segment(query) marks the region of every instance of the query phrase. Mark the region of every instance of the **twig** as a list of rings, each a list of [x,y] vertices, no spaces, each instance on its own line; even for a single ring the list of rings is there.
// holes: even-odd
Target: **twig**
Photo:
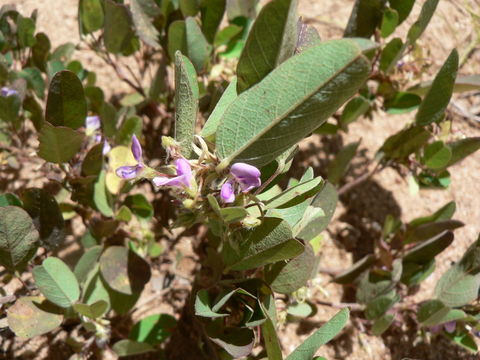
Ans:
[[[371,171],[364,174],[350,182],[341,187],[338,191],[338,195],[340,196],[344,194],[371,178],[375,173],[384,168],[380,168],[381,162],[382,161],[378,161],[374,168]]]
[[[0,305],[7,304],[5,303],[10,303],[15,301],[16,297],[15,295],[8,295],[6,296],[0,297]]]
[[[342,303],[344,302],[335,303],[319,300],[315,300],[315,302],[321,305],[327,306],[335,308],[340,308],[340,309],[348,307],[352,311],[357,311],[355,312],[363,311],[365,310],[365,306],[357,303]]]

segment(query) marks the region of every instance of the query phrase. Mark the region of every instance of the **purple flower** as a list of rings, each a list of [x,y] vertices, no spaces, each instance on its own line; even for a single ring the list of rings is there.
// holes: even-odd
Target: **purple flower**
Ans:
[[[6,97],[14,95],[18,95],[18,92],[16,90],[8,88],[9,87],[2,87],[0,90],[0,96],[5,97]]]
[[[240,184],[241,189],[244,193],[249,191],[252,189],[261,185],[261,181],[260,178],[261,174],[259,170],[255,167],[251,165],[243,163],[235,163],[231,168],[230,172],[238,183]]]
[[[143,162],[142,155],[142,148],[135,134],[132,137],[132,142],[131,149],[134,157],[137,161],[137,162],[141,163]]]
[[[101,128],[101,122],[99,116],[94,115],[96,116],[94,116],[87,116],[86,119],[85,124],[87,132],[88,133],[92,133]]]
[[[456,330],[456,321],[452,321],[441,324],[435,325],[430,327],[430,331],[434,334],[438,333],[439,332],[443,329],[448,333],[454,333]]]
[[[136,164],[138,165],[130,166],[122,166],[116,169],[116,175],[120,177],[127,180],[133,179],[137,177],[140,172],[143,168],[143,164]]]
[[[228,180],[221,188],[220,196],[222,201],[225,203],[233,203],[235,199],[234,187],[234,183],[233,180]]]
[[[102,153],[104,156],[108,154],[111,150],[111,146],[108,142],[107,140],[104,140],[103,144]]]
[[[142,153],[142,149],[137,137],[133,134],[132,139],[131,151],[134,157],[138,164],[131,166],[123,166],[116,169],[116,174],[120,177],[128,180],[136,178],[143,169],[145,167],[143,163]],[[103,149],[105,152],[105,143]]]
[[[187,160],[183,158],[176,159],[176,168],[177,176],[172,178],[164,176],[158,176],[152,179],[153,184],[158,187],[162,186],[185,187],[190,187],[192,178],[192,172],[190,164]]]
[[[454,333],[456,329],[456,321],[452,321],[448,322],[443,324],[443,325],[446,332],[450,333]]]
[[[235,193],[234,188],[235,182],[239,184],[241,191],[245,193],[261,185],[260,172],[257,168],[251,165],[244,163],[236,163],[231,166],[230,173],[233,177],[233,179],[229,180],[223,184],[221,190],[220,195],[222,202],[227,203],[232,203],[235,198]]]

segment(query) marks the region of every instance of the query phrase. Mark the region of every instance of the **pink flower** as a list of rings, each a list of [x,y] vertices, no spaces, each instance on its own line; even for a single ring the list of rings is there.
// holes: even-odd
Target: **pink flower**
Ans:
[[[220,196],[222,202],[226,203],[230,203],[234,202],[235,198],[235,191],[234,186],[237,182],[242,192],[245,193],[249,192],[252,189],[261,185],[261,180],[260,178],[261,174],[260,170],[253,166],[245,163],[236,163],[231,166],[230,173],[234,179],[229,180],[223,184],[221,189]]]
[[[129,166],[122,166],[116,169],[116,174],[120,177],[128,180],[136,178],[143,169],[145,167],[143,163],[142,153],[142,149],[140,144],[135,134],[132,137],[132,143],[131,147],[132,153],[135,159],[138,163],[137,165]]]
[[[190,164],[187,160],[183,158],[176,159],[176,168],[177,176],[172,178],[164,176],[158,176],[152,179],[153,184],[158,187],[162,186],[183,187],[190,187],[192,178],[192,172]]]

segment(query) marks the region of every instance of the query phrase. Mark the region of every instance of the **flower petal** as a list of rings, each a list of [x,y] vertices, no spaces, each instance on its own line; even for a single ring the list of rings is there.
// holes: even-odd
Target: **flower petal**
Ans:
[[[188,187],[189,185],[184,175],[181,176],[173,177],[174,178],[162,177],[156,177],[152,179],[153,184],[158,187],[163,186],[184,187]]]
[[[96,116],[87,116],[86,119],[85,124],[87,131],[88,132],[92,133],[97,130],[100,129],[101,125],[100,117],[95,115]]]
[[[8,88],[9,87],[2,87],[0,90],[0,96],[5,97],[7,97],[13,95],[18,95],[18,92],[16,90]]]
[[[139,163],[142,163],[143,162],[142,157],[142,148],[135,134],[132,137],[132,141],[131,150],[134,157]]]
[[[190,178],[191,178],[192,174],[192,172],[190,164],[187,160],[183,158],[180,158],[176,160],[176,166],[177,174],[180,175],[185,175]]]
[[[452,321],[448,322],[443,324],[443,325],[446,332],[451,333],[455,332],[456,328],[456,321]]]
[[[104,156],[108,154],[111,150],[111,146],[108,142],[107,140],[104,140],[102,151],[102,153]]]
[[[234,192],[233,181],[229,180],[222,185],[220,193],[220,198],[223,203],[233,203],[235,200],[235,196]]]
[[[117,176],[121,177],[121,178],[129,180],[129,179],[133,179],[137,177],[139,173],[143,168],[144,167],[139,164],[138,164],[134,166],[124,166],[117,168],[115,172],[116,172]]]
[[[261,186],[261,179],[260,181],[261,172],[255,167],[251,165],[243,163],[236,163],[232,165],[230,172],[238,182],[243,192],[247,192],[256,187]]]

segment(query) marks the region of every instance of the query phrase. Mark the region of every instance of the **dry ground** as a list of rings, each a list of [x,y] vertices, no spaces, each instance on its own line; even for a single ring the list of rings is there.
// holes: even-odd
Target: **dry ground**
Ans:
[[[399,216],[405,221],[430,213],[449,201],[454,200],[457,204],[456,217],[467,225],[456,232],[456,239],[453,245],[438,258],[436,272],[426,281],[412,300],[419,301],[430,297],[435,283],[451,262],[457,260],[480,233],[480,151],[452,169],[452,185],[446,191],[423,190],[416,194],[412,194],[405,179],[392,170],[384,171],[343,197],[337,209],[334,222],[326,235],[322,255],[322,267],[337,269],[344,268],[366,248],[370,246],[387,213]],[[443,340],[434,340],[430,346],[426,340],[420,341],[407,329],[397,329],[380,338],[368,335],[359,321],[349,325],[346,332],[332,344],[323,348],[319,354],[331,359],[359,360],[402,359],[480,359],[469,355]],[[420,75],[423,80],[430,79],[439,68],[453,47],[457,47],[462,57],[474,35],[473,21],[465,9],[466,3],[480,14],[480,0],[442,0],[432,22],[420,41],[424,56],[430,66]],[[13,0],[20,10],[28,12],[39,9],[38,30],[48,32],[54,46],[69,41],[76,43],[79,39],[76,20],[77,0]],[[299,14],[318,28],[323,39],[340,37],[349,15],[354,0],[300,0]],[[413,115],[394,116],[378,113],[373,120],[363,119],[352,125],[350,132],[337,142],[345,144],[362,138],[361,149],[362,156],[371,158],[387,136],[397,131],[412,119]],[[297,324],[291,324],[282,329],[282,340],[287,354],[321,322],[329,318],[336,310],[320,305],[318,313],[313,319]],[[324,149],[332,149],[332,144],[327,144],[318,136],[313,136],[302,144],[303,155],[299,156],[299,166],[313,165],[317,174],[322,174],[325,163]],[[128,90],[93,54],[84,52],[75,55],[85,61],[85,67],[96,70],[100,84],[108,93]],[[175,311],[179,304],[167,304],[156,296],[156,285],[162,274],[157,274],[156,279],[143,297],[136,318],[152,313]],[[40,344],[52,341],[60,345],[64,338],[61,334],[55,338],[45,338],[41,341],[25,344],[17,348],[18,357],[62,359],[61,352],[47,354],[45,346],[38,352]],[[314,288],[312,302],[316,299],[337,302],[342,300],[343,288],[328,283],[329,277],[320,275],[316,283],[323,291]],[[449,114],[453,120],[453,132],[456,137],[469,136],[480,136],[480,124],[462,117],[452,110]],[[480,52],[478,48],[463,64],[459,72],[464,75],[480,73]],[[455,100],[470,110],[480,105],[479,93],[466,99],[456,96]],[[184,275],[194,268],[194,264],[187,259],[178,266]],[[418,1],[413,14],[418,14],[422,1]],[[13,2],[6,0],[0,0],[0,5]],[[355,172],[365,171],[360,164]],[[187,240],[180,246],[188,248],[189,244]],[[406,23],[402,28],[405,34]],[[477,32],[480,26],[477,22]]]

